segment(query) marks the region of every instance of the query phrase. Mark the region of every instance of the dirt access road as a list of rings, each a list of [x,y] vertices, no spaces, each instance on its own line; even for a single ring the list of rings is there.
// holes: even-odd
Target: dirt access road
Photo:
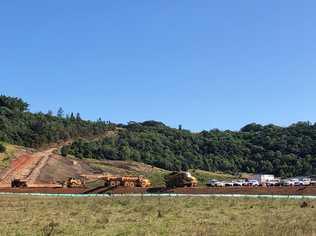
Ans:
[[[23,153],[18,156],[11,162],[9,168],[3,172],[0,176],[0,187],[6,187],[11,186],[11,181],[14,179],[19,179],[27,181],[27,185],[30,186],[34,185],[36,180],[41,173],[41,169],[45,166],[51,156],[55,155],[52,153],[58,148],[49,148],[49,149],[42,151],[34,153]]]

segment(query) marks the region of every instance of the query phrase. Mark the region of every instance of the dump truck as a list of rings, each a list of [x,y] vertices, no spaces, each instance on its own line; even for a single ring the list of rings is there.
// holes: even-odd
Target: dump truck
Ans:
[[[27,182],[25,180],[17,179],[13,179],[11,182],[11,186],[12,188],[16,188],[27,187]]]
[[[67,179],[63,184],[63,186],[68,188],[81,187],[85,187],[85,179],[81,177],[71,177]]]
[[[196,187],[198,182],[197,179],[188,172],[184,172],[183,171],[179,172],[173,172],[165,177],[165,181],[166,185],[167,188],[182,187]]]
[[[116,176],[106,175],[100,178],[101,179],[104,181],[104,185],[107,186],[115,187],[115,186],[134,187],[144,187],[142,188],[148,187],[151,185],[150,181],[142,176]]]

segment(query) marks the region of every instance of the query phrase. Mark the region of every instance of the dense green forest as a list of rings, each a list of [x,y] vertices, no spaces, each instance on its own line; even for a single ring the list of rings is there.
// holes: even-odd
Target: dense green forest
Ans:
[[[63,148],[64,154],[70,153],[79,157],[84,158],[123,160],[132,160],[144,162],[148,164],[170,170],[184,170],[194,168],[205,170],[230,172],[235,174],[240,172],[259,173],[272,173],[282,177],[302,175],[316,174],[316,124],[313,125],[307,122],[301,122],[284,128],[273,125],[262,126],[257,124],[249,124],[243,128],[238,132],[214,130],[197,133],[193,133],[186,130],[173,129],[166,126],[162,123],[153,121],[148,121],[143,123],[138,123],[132,122],[122,128],[116,136],[105,138],[101,140],[90,142],[79,140],[75,142],[71,145]]]
[[[113,128],[112,126],[100,120],[96,122],[81,120],[79,113],[75,115],[72,113],[66,116],[61,108],[57,113],[55,117],[50,110],[47,114],[41,113],[32,113],[28,111],[29,105],[21,99],[2,95],[0,97],[0,141],[11,143],[28,147],[40,147],[44,145],[60,141],[64,141],[81,137],[91,137],[102,134],[107,130]]]
[[[284,177],[289,176],[316,174],[316,125],[308,122],[300,122],[285,128],[273,125],[266,125],[250,124],[244,127],[239,132],[214,130],[195,133],[185,130],[171,128],[160,122],[148,121],[141,123],[131,122],[126,125],[119,125],[109,124],[103,121],[86,121],[81,119],[79,114],[64,114],[61,108],[54,116],[52,112],[42,113],[32,113],[28,111],[28,104],[18,98],[2,96],[0,98],[0,141],[31,147],[40,147],[48,144],[72,139],[76,140],[71,145],[62,147],[62,155],[72,154],[80,158],[85,158],[140,161],[155,166],[170,170],[183,170],[195,168],[204,170],[229,172],[234,174],[242,172],[271,173]],[[107,130],[116,130],[115,135],[105,137],[92,141],[88,141],[80,138],[102,136]]]

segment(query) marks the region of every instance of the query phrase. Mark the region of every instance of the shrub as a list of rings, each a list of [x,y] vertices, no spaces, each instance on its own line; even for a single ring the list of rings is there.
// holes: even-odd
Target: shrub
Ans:
[[[0,143],[0,153],[4,153],[6,150],[5,146],[4,145]]]

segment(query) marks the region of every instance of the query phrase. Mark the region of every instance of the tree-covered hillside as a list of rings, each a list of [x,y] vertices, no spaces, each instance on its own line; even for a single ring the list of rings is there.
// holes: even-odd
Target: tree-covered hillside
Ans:
[[[83,137],[89,137],[102,134],[107,130],[112,128],[111,126],[102,121],[95,122],[82,120],[79,114],[75,115],[71,114],[66,116],[65,117],[61,108],[56,117],[50,111],[46,114],[42,113],[34,113],[28,112],[28,104],[21,99],[2,95],[0,98],[0,141],[2,141],[23,146],[32,147],[40,147],[46,144],[55,143],[55,142]]]
[[[76,141],[72,145],[63,148],[64,153],[70,153],[79,157],[86,158],[124,160],[128,159],[139,161],[169,170],[183,170],[191,168],[214,171],[221,171],[235,173],[241,172],[272,173],[282,177],[300,175],[316,174],[316,124],[313,125],[307,122],[301,122],[284,128],[273,125],[262,126],[257,124],[251,124],[244,127],[239,132],[212,130],[208,132],[194,133],[184,130],[172,129],[159,122],[150,121],[142,123],[130,123],[122,129],[117,136],[104,138],[103,140],[89,142],[81,140]]]
[[[69,146],[65,146],[62,150],[63,155],[72,154],[82,158],[125,160],[133,160],[170,170],[176,170],[197,169],[235,173],[242,172],[273,173],[279,176],[290,176],[316,174],[316,125],[308,122],[300,122],[285,128],[272,125],[263,126],[256,124],[249,124],[238,132],[214,130],[195,133],[185,130],[169,128],[161,122],[151,121],[141,123],[131,122],[127,125],[120,125],[108,124],[100,120],[95,122],[82,120],[79,115],[69,114],[65,116],[61,109],[54,116],[51,111],[46,114],[42,113],[32,113],[28,111],[28,104],[18,98],[0,96],[0,141],[30,147],[40,147],[44,145],[70,139],[77,140]],[[119,127],[117,134],[92,141],[85,141],[77,138],[102,136],[105,131],[113,129]]]

